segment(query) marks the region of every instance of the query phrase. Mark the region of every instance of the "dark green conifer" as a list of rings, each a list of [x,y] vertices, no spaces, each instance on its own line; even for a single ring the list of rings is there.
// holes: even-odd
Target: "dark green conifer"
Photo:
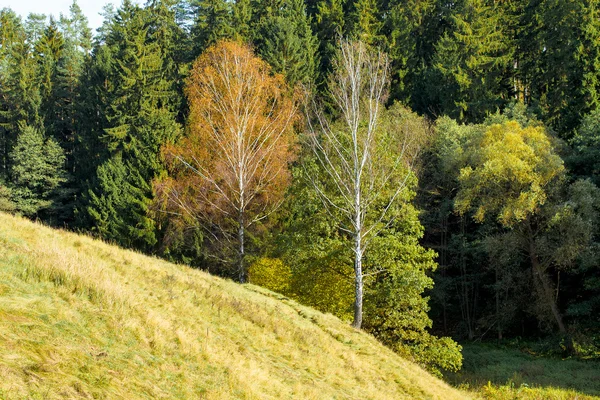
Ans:
[[[419,111],[425,113],[429,105],[423,90],[426,82],[425,74],[426,68],[430,63],[434,53],[434,47],[447,24],[444,17],[446,8],[436,0],[393,0],[386,2],[386,7],[380,11],[386,15],[383,21],[381,33],[385,40],[385,47],[389,55],[391,64],[391,98],[412,106]]]
[[[14,85],[12,78],[14,63],[12,56],[16,46],[22,46],[25,40],[25,31],[23,27],[21,19],[10,9],[2,9],[0,12],[0,179],[6,179],[8,172],[8,155],[12,144],[16,138],[16,124],[13,118],[14,104],[12,98],[15,94],[11,89],[11,85]]]
[[[51,16],[50,21],[43,34],[38,41],[34,43],[34,51],[38,66],[38,77],[40,85],[40,94],[42,99],[41,112],[44,119],[50,119],[46,112],[51,112],[51,108],[53,87],[56,81],[56,71],[58,60],[61,56],[65,46],[64,38],[55,20]]]
[[[235,37],[235,29],[232,23],[232,3],[225,0],[196,0],[191,3],[195,16],[195,22],[191,30],[191,35],[193,46],[193,59],[200,55],[204,49],[215,43],[220,39]]]
[[[483,0],[466,0],[455,11],[452,17],[452,26],[450,31],[443,35],[436,46],[436,53],[433,59],[429,85],[432,97],[438,99],[439,113],[449,115],[462,121],[480,121],[487,115],[494,112],[506,102],[510,95],[510,82],[507,78],[507,72],[513,59],[513,49],[502,25],[501,11],[499,7],[490,6]]]
[[[380,46],[384,40],[381,34],[382,25],[379,13],[379,5],[377,0],[355,0],[352,4],[352,10],[349,16],[350,21],[346,35],[362,42],[370,46]]]
[[[12,198],[17,212],[29,217],[38,216],[43,216],[47,218],[60,212],[62,198],[64,194],[60,187],[67,181],[67,175],[64,169],[65,159],[64,152],[55,140],[51,138],[46,138],[42,131],[33,127],[21,124],[19,136],[10,154],[11,164],[10,176],[11,180]]]
[[[283,74],[290,86],[300,82],[309,83],[314,81],[316,70],[316,61],[317,41],[312,32],[303,0],[284,0],[271,2],[262,2],[254,8],[255,14],[254,19],[253,40],[257,48],[257,53],[272,66],[274,71]]]
[[[600,70],[600,15],[597,2],[589,0],[575,1],[547,0],[531,0],[527,5],[523,18],[523,24],[526,30],[521,41],[521,46],[527,57],[523,73],[528,88],[530,92],[526,100],[538,109],[543,119],[564,137],[570,137],[581,121],[582,117],[597,107],[600,100],[600,83],[598,77]]]
[[[343,0],[321,0],[318,2],[316,15],[313,21],[313,29],[318,39],[318,57],[319,61],[318,76],[318,84],[320,88],[326,88],[328,76],[332,67],[332,61],[337,53],[338,49],[338,43],[344,32],[345,22],[343,4]]]
[[[7,44],[5,57],[1,60],[2,66],[0,73],[0,131],[2,146],[2,174],[6,176],[10,168],[10,160],[8,156],[15,142],[20,130],[20,124],[39,126],[41,122],[40,113],[41,99],[39,85],[38,68],[32,47],[27,39],[25,32],[8,13],[3,15],[11,23],[15,23],[15,32],[7,33]]]
[[[95,49],[94,64],[89,69],[91,81],[104,86],[89,94],[90,98],[101,100],[96,123],[84,137],[92,139],[86,143],[87,149],[81,154],[90,153],[99,164],[96,177],[92,182],[80,209],[83,219],[107,239],[112,240],[126,246],[148,249],[156,243],[156,225],[148,214],[148,206],[152,200],[151,181],[163,170],[159,155],[161,146],[167,142],[173,141],[179,134],[180,128],[176,120],[179,110],[173,52],[172,35],[163,29],[165,15],[175,18],[175,13],[160,14],[152,11],[161,5],[157,2],[144,9],[126,0],[119,10],[106,36],[106,42]],[[94,138],[94,132],[100,134],[100,138]]]

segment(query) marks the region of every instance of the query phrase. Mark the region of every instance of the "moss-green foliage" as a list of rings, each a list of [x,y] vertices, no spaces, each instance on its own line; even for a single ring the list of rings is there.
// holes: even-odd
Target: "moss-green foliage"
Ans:
[[[16,206],[12,200],[12,191],[0,181],[0,211],[12,213],[16,208]]]
[[[343,245],[343,238],[336,229],[337,220],[333,218],[324,210],[322,202],[310,182],[309,177],[317,171],[315,162],[306,158],[303,166],[293,169],[294,181],[285,207],[289,212],[286,216],[283,233],[276,238],[275,253],[281,255],[281,259],[290,266],[292,272],[291,295],[303,303],[348,321],[352,319],[353,287],[351,253],[349,248]]]
[[[597,269],[589,266],[588,259],[598,259],[593,241],[598,231],[599,202],[600,190],[589,181],[577,181],[569,185],[565,183],[563,160],[555,153],[554,146],[542,127],[530,126],[522,129],[516,121],[487,127],[481,136],[476,136],[473,143],[467,144],[465,153],[467,166],[460,171],[459,178],[460,189],[455,198],[455,207],[462,214],[472,208],[474,220],[483,222],[487,214],[511,230],[498,233],[528,256],[532,267],[539,269],[533,280],[538,292],[538,308],[534,311],[540,321],[556,319],[560,329],[564,332],[557,305],[552,305],[552,297],[547,289],[556,284],[544,275],[557,271],[575,271],[578,265],[588,265],[587,274],[597,275]],[[506,246],[493,244],[488,250],[496,261],[508,260],[508,264],[525,261],[516,257],[507,257]],[[536,279],[538,275],[547,280],[537,283]]]
[[[455,371],[461,368],[462,357],[460,353],[461,347],[449,338],[438,338],[430,334],[431,321],[428,315],[429,308],[428,303],[429,298],[424,296],[424,290],[433,288],[433,280],[428,276],[437,266],[434,260],[435,253],[422,247],[419,242],[424,230],[418,220],[417,211],[411,205],[404,205],[398,212],[397,218],[390,228],[373,240],[372,248],[367,254],[366,265],[373,271],[377,271],[373,277],[367,278],[365,301],[365,329],[391,348],[438,373],[441,369]]]
[[[537,323],[541,331],[550,331],[558,327],[564,334],[581,332],[582,324],[589,327],[598,323],[594,316],[598,306],[597,283],[598,269],[597,242],[598,232],[598,188],[587,180],[569,182],[566,178],[567,173],[559,156],[560,144],[522,105],[516,103],[502,114],[492,115],[483,125],[459,125],[448,119],[440,119],[437,123],[438,134],[432,149],[433,162],[427,175],[432,180],[427,187],[431,209],[441,203],[440,212],[428,212],[425,225],[434,233],[429,239],[439,250],[443,270],[435,275],[437,283],[435,317],[447,330],[448,324],[457,323],[456,332],[470,339],[479,335],[493,335],[501,338],[507,332],[525,332],[517,323]],[[457,302],[460,309],[454,310],[446,305]],[[571,349],[574,354],[585,355],[581,350]],[[534,274],[526,268],[536,268],[539,272]],[[454,215],[453,209],[462,212],[462,216]],[[460,311],[460,316],[448,314]]]

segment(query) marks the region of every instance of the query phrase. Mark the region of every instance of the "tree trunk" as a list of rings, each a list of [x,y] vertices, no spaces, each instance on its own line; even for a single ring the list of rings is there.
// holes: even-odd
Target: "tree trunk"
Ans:
[[[559,328],[560,333],[566,334],[566,329],[560,312],[554,298],[554,292],[552,288],[552,284],[539,261],[534,241],[531,233],[531,229],[529,226],[529,255],[532,266],[534,278],[537,277],[541,285],[542,291],[542,296],[544,300],[550,308],[556,322]]]
[[[468,333],[468,339],[473,341],[474,337],[473,319],[471,313],[471,297],[469,289],[470,284],[467,271],[466,255],[465,220],[464,215],[461,218],[461,236],[460,259],[461,287],[462,291],[461,295],[462,299],[461,302],[462,306],[463,318],[466,322]]]
[[[360,329],[362,325],[363,309],[363,282],[362,259],[363,255],[362,240],[362,226],[361,203],[360,182],[360,178],[357,172],[357,176],[355,190],[355,219],[354,223],[355,231],[354,251],[355,255],[354,267],[355,277],[355,293],[354,316],[353,327]]]
[[[439,266],[443,280],[446,281],[447,259],[447,254],[448,246],[447,242],[448,232],[448,216],[444,213],[442,220],[442,233],[441,237],[440,258],[440,266]],[[447,305],[446,290],[444,290],[443,295],[442,303],[443,317],[443,325],[444,333],[446,336],[448,331],[447,324]]]
[[[362,325],[363,309],[363,286],[362,263],[362,254],[360,233],[358,233],[355,239],[355,260],[354,264],[355,274],[355,293],[354,316],[354,320],[352,326],[358,329],[360,329]]]
[[[499,276],[499,268],[496,262],[495,271],[495,290],[496,312],[497,335],[498,342],[502,340],[502,328],[500,310],[500,297]]]
[[[240,213],[238,219],[239,224],[238,235],[239,246],[238,253],[238,269],[239,279],[240,283],[245,283],[246,279],[244,260],[245,260],[245,242],[244,244],[245,237],[244,232],[244,218],[242,213]]]

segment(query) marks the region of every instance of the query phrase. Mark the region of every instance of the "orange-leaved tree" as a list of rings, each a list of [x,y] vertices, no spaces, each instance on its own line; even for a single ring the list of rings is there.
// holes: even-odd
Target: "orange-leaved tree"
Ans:
[[[156,181],[154,185],[161,207],[180,224],[201,224],[220,248],[230,250],[228,261],[233,265],[241,282],[246,281],[246,234],[248,229],[266,218],[280,204],[290,180],[289,164],[294,158],[295,144],[293,125],[298,115],[296,97],[286,86],[283,76],[273,73],[268,64],[254,55],[249,46],[233,41],[221,41],[206,50],[194,63],[187,81],[186,93],[190,109],[187,135],[177,143],[164,147],[163,154],[168,166],[169,175]]]

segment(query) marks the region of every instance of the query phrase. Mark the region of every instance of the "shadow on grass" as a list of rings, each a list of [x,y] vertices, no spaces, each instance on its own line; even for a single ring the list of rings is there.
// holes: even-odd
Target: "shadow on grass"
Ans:
[[[555,388],[575,391],[579,393],[591,396],[600,396],[600,361],[594,360],[565,359],[532,355],[518,349],[501,347],[489,344],[465,344],[463,348],[463,369],[457,373],[448,373],[445,377],[448,382],[455,386],[467,387],[477,390],[488,385],[488,382],[495,386],[503,386],[508,385],[515,388],[523,387],[536,388]]]

